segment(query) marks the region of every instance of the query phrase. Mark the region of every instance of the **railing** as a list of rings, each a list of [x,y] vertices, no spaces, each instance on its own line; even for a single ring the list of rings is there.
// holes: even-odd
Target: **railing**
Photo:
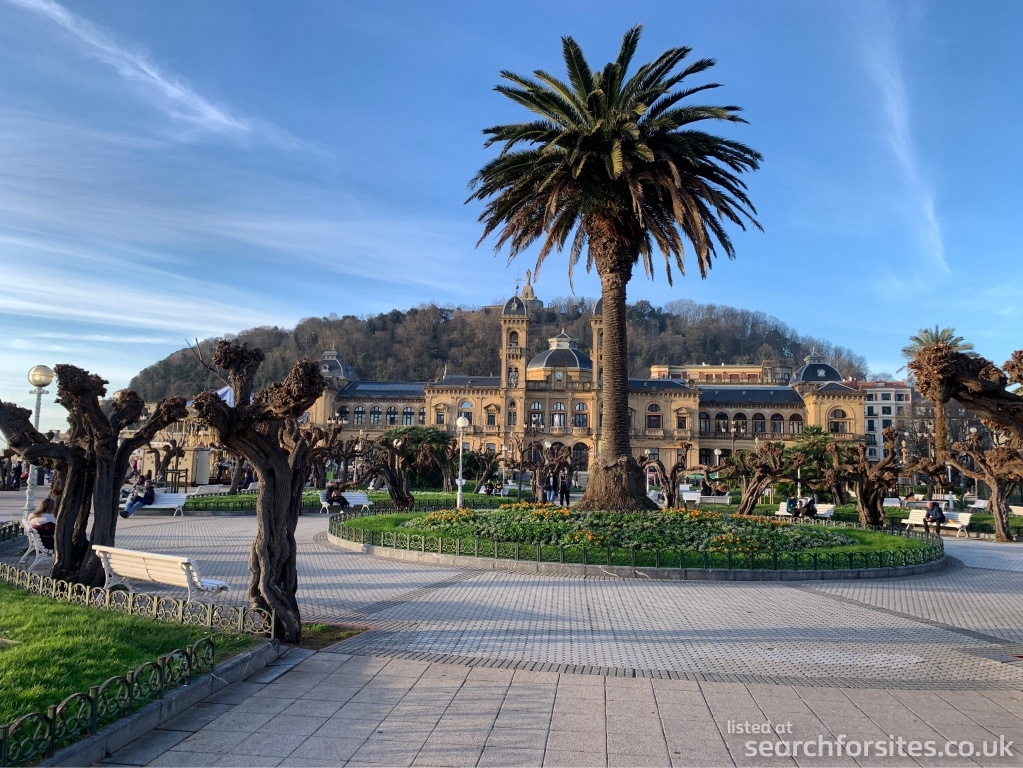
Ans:
[[[558,382],[536,381],[526,381],[526,390],[548,391],[550,390],[589,391],[595,388],[593,382],[578,382],[566,381]]]
[[[331,515],[328,528],[332,535],[351,542],[404,550],[503,560],[631,567],[636,568],[790,570],[839,570],[883,568],[923,564],[939,559],[944,553],[941,536],[887,528],[886,533],[927,541],[926,546],[907,549],[855,552],[742,552],[674,549],[668,550],[652,550],[610,547],[604,548],[507,542],[469,537],[455,538],[370,530],[347,524],[349,519],[380,514],[374,509],[353,514]],[[843,528],[862,528],[861,524],[826,521],[792,521],[793,525],[824,525]]]
[[[87,693],[73,693],[57,705],[48,707],[46,712],[32,712],[0,727],[0,766],[29,765],[53,754],[55,750],[73,742],[83,736],[95,734],[100,727],[129,713],[152,700],[161,698],[166,691],[187,683],[197,674],[213,669],[215,658],[215,639],[211,636],[200,640],[188,648],[174,650],[123,675],[110,678],[98,686],[91,687]]]

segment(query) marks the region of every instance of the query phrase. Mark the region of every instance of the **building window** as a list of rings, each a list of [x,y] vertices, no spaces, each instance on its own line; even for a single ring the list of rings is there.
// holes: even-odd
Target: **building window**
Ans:
[[[868,448],[867,454],[869,458],[876,458],[877,456],[877,452],[876,448]]]
[[[907,399],[906,398],[904,393],[896,393],[895,396],[895,401],[898,402],[903,402]]]
[[[509,347],[519,347],[519,334],[515,331],[509,332],[508,341]]]
[[[890,427],[892,427],[892,420],[890,419],[882,419],[882,429],[886,429]]]
[[[543,412],[530,412],[530,425],[535,427],[536,426],[542,426],[544,422],[543,421]]]
[[[336,414],[338,419],[342,424],[346,424],[349,419],[349,408],[343,405],[338,409]]]
[[[874,416],[875,414],[875,410],[873,406],[867,406],[866,411],[866,415],[869,416]]]
[[[866,429],[867,432],[876,432],[876,420],[871,419],[867,420],[867,424]]]
[[[745,434],[747,431],[747,416],[743,413],[737,413],[733,419],[732,428],[739,434]]]
[[[784,417],[779,414],[773,414],[771,417],[771,430],[772,434],[780,434],[784,432]]]
[[[649,453],[645,455],[647,455],[650,461],[655,461],[659,460],[659,449],[655,448],[649,449]]]
[[[844,410],[835,408],[829,415],[829,432],[833,434],[847,434],[848,430],[847,414]]]
[[[712,466],[714,457],[711,449],[699,449],[699,460],[700,464],[707,466]]]
[[[588,413],[578,413],[578,412],[574,414],[574,426],[577,428],[588,428]]]
[[[485,449],[487,453],[492,454],[496,454],[496,444],[492,443],[487,443]]]
[[[435,424],[440,425],[445,425],[445,412],[442,410],[437,410],[435,414]]]
[[[472,413],[473,406],[470,401],[463,401],[460,405],[460,411],[459,416],[466,418],[470,426],[473,422],[473,411]]]
[[[792,434],[800,434],[803,430],[803,420],[801,416],[796,413],[789,418],[790,432]]]
[[[650,404],[647,409],[646,422],[646,429],[662,429],[662,418],[660,414],[660,407],[656,404]]]
[[[517,423],[517,410],[509,410],[507,413],[507,417],[506,421],[508,426],[515,426]]]
[[[486,422],[487,426],[492,427],[497,425],[496,412],[492,411],[488,411],[486,414]]]
[[[370,410],[370,420],[369,422],[371,426],[375,425],[379,425],[381,423],[382,411],[379,406],[373,406]]]
[[[567,425],[567,414],[563,411],[554,410],[550,416],[550,423],[552,427],[562,428]]]
[[[876,435],[872,433],[867,435],[867,446],[874,446],[877,444]]]
[[[583,443],[577,443],[572,448],[572,461],[574,470],[584,471],[588,468],[589,462],[589,448]]]
[[[413,408],[409,407],[404,407],[402,413],[402,425],[407,426],[413,425],[414,421],[414,412]]]
[[[891,401],[892,399],[892,393],[882,393],[881,396],[881,400],[884,401]]]
[[[676,413],[676,429],[681,430],[688,430],[687,423],[687,415],[680,413]]]
[[[866,401],[869,402],[873,402],[875,398],[873,393],[868,393],[866,396]]]
[[[766,420],[764,415],[758,413],[753,415],[752,420],[752,430],[754,434],[764,434],[766,431]]]
[[[419,411],[419,425],[426,425],[426,418],[427,412],[426,408],[421,408]]]
[[[699,415],[699,429],[701,436],[709,434],[711,430],[711,421],[708,413],[702,412]],[[707,464],[702,459],[701,458],[701,463]]]
[[[882,415],[891,415],[892,411],[892,407],[890,406],[883,406],[882,409]]]
[[[387,409],[386,413],[387,425],[392,426],[397,425],[397,408],[392,406]]]
[[[718,413],[715,417],[715,432],[720,435],[727,435],[730,430],[730,422],[727,413]]]
[[[353,424],[358,425],[364,424],[365,418],[365,409],[362,405],[354,407],[354,413]]]

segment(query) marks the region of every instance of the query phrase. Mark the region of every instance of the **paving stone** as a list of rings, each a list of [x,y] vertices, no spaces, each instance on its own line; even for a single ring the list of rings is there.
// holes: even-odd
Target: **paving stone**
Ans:
[[[602,752],[561,751],[548,749],[544,757],[543,766],[561,766],[578,768],[580,766],[607,766],[606,754]]]
[[[477,764],[478,768],[540,768],[543,764],[545,749],[492,748],[488,746],[483,752]]]
[[[277,757],[282,759],[288,756],[304,742],[307,734],[272,733],[264,731],[250,734],[242,741],[232,748],[233,752],[240,755],[246,755],[260,757]]]
[[[170,730],[194,732],[200,729],[227,712],[232,709],[232,705],[226,704],[215,704],[199,703],[176,717],[166,722],[159,727],[163,730]]]
[[[132,765],[145,765],[160,755],[190,736],[187,731],[165,730],[154,730],[138,738],[111,754],[104,762]]]
[[[378,740],[370,739],[362,745],[351,759],[356,762],[370,762],[396,766],[410,766],[416,758],[422,748],[422,744],[418,739],[410,742],[402,741]]]
[[[413,765],[420,766],[435,766],[439,768],[458,768],[462,766],[475,765],[483,751],[483,745],[432,743],[428,742],[419,753]]]
[[[329,718],[340,710],[341,706],[341,702],[312,699],[299,699],[289,704],[285,709],[281,710],[281,714],[287,716],[309,716],[321,718]]]
[[[240,743],[249,736],[251,732],[241,731],[224,731],[211,726],[207,727],[188,736],[173,747],[173,751],[182,751],[206,753],[212,755],[222,755],[233,751],[234,747]]]
[[[363,738],[355,738],[324,736],[318,734],[305,738],[306,739],[288,757],[288,761],[301,760],[316,760],[331,761],[335,766],[350,759],[367,740]]]
[[[260,755],[258,760],[253,760],[253,756],[240,754],[234,755],[229,754],[222,756],[215,762],[212,765],[218,768],[251,768],[258,764],[259,768],[272,768],[280,763],[283,759],[265,755]]]
[[[508,748],[543,751],[547,740],[548,732],[546,728],[496,728],[490,732],[486,743],[487,749]]]

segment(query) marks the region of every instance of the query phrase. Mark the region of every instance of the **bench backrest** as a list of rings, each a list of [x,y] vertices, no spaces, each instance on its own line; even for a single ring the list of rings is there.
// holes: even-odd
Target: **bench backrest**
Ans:
[[[906,523],[923,525],[924,521],[924,510],[913,509],[904,521]]]
[[[219,485],[202,485],[197,487],[193,495],[220,495],[226,493],[226,491],[223,486],[218,484]]]
[[[46,553],[52,556],[53,550],[46,548],[38,531],[30,525],[27,521],[23,520],[21,523],[23,531],[30,544],[29,549],[39,553]]]
[[[969,508],[982,510],[987,508],[989,500],[987,498],[982,500],[977,500],[970,504]]]
[[[973,513],[967,512],[962,512],[946,511],[945,514],[947,520],[957,522],[964,526],[968,526]]]
[[[197,581],[198,576],[193,565],[188,558],[168,555],[128,550],[93,544],[93,549],[109,571],[124,578],[140,580],[185,587],[190,587],[187,571],[191,570]]]
[[[366,492],[352,491],[344,491],[343,494],[351,506],[367,506],[372,504]]]
[[[1023,515],[1023,506],[1014,505],[1010,505],[1009,507],[1011,514],[1018,515]]]
[[[187,501],[187,494],[183,493],[156,493],[153,504],[148,506],[157,507],[176,507],[181,506]]]
[[[883,507],[889,507],[902,508],[902,500],[897,497],[892,497],[890,498],[884,498],[882,503]]]
[[[699,498],[699,504],[708,504],[731,505],[731,495],[715,496],[705,496],[701,495]]]
[[[699,491],[683,491],[681,494],[682,500],[686,502],[690,502],[699,503],[701,495]]]

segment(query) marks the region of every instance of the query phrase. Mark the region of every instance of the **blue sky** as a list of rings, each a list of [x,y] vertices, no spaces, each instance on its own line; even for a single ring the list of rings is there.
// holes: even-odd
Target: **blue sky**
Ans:
[[[622,34],[637,22],[645,26],[637,62],[680,43],[718,61],[709,78],[724,84],[713,100],[742,106],[751,125],[720,129],[764,153],[763,168],[747,180],[765,232],[735,233],[736,260],[717,262],[708,279],[633,279],[628,296],[660,305],[680,297],[759,310],[867,356],[873,371],[894,371],[902,364],[897,351],[917,328],[949,324],[998,363],[1017,347],[1023,267],[1018,226],[1021,106],[1023,4],[1016,2],[738,2],[519,2],[512,6],[465,2],[204,2],[149,3],[0,0],[0,398],[29,405],[25,372],[36,363],[74,362],[123,387],[135,372],[194,339],[326,314],[369,314],[431,302],[480,306],[508,296],[532,261],[526,253],[510,265],[486,243],[477,250],[479,205],[464,205],[469,178],[493,153],[482,147],[482,128],[526,115],[492,90],[501,69],[562,71],[559,37],[571,34],[597,66],[614,57]],[[544,300],[570,294],[564,257],[553,256],[535,285]],[[597,296],[596,277],[576,276],[577,295]],[[42,426],[61,426],[63,410],[46,402]]]

